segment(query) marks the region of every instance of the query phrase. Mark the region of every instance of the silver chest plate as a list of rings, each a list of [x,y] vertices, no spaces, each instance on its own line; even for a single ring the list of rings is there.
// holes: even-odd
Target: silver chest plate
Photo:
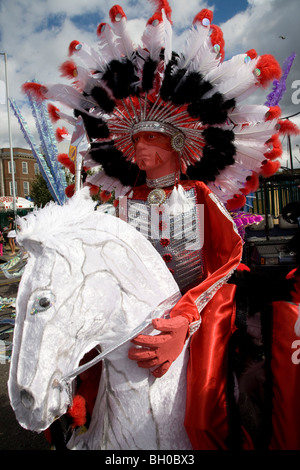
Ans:
[[[203,206],[196,203],[195,191],[191,189],[185,192],[190,203],[188,208],[176,211],[173,215],[168,198],[164,204],[159,206],[155,205],[150,205],[145,201],[127,199],[127,214],[126,218],[128,223],[142,233],[151,243],[160,254],[174,277],[181,291],[184,292],[201,282],[204,277],[203,250],[204,224]]]

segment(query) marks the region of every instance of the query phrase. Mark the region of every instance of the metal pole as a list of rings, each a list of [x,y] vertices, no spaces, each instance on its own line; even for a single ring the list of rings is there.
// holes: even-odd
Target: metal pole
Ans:
[[[6,102],[7,106],[8,124],[9,139],[10,145],[10,155],[11,163],[12,183],[12,187],[13,205],[13,209],[15,217],[16,217],[16,203],[15,184],[14,163],[13,153],[12,140],[11,128],[10,115],[9,94],[8,80],[7,61],[7,54],[5,53],[0,53],[0,55],[4,56],[5,67],[5,71],[6,93]]]

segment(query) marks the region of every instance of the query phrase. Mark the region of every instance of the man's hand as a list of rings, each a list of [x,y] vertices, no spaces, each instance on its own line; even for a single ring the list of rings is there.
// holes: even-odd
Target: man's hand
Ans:
[[[152,321],[153,327],[157,330],[163,332],[154,336],[140,335],[131,341],[136,345],[141,346],[141,348],[130,348],[128,352],[128,357],[133,360],[136,360],[139,367],[146,368],[150,368],[158,366],[152,373],[156,378],[163,376],[172,364],[180,354],[183,348],[188,335],[189,321],[184,317],[179,316],[169,319],[157,318]]]

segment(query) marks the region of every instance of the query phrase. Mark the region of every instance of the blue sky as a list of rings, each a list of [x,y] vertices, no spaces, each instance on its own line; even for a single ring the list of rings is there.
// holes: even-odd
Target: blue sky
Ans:
[[[97,40],[96,27],[101,21],[109,21],[108,11],[117,1],[111,0],[0,0],[0,52],[6,52],[8,56],[8,66],[10,94],[22,108],[25,117],[30,127],[35,124],[21,91],[21,84],[34,78],[45,83],[55,83],[61,81],[58,66],[67,59],[68,44],[75,39],[95,45]],[[189,27],[195,15],[203,8],[211,8],[214,13],[213,23],[220,25],[224,33],[226,58],[254,47],[260,55],[267,53],[273,54],[280,64],[294,51],[298,54],[288,79],[286,94],[281,103],[284,115],[293,114],[300,110],[300,105],[292,102],[292,84],[300,78],[299,23],[299,0],[216,0],[168,0],[171,6],[176,48],[180,44],[182,31]],[[139,39],[147,20],[152,14],[153,10],[150,0],[119,0],[126,14],[135,41]],[[17,121],[12,117],[12,130],[14,146],[26,146]],[[0,128],[0,147],[8,146],[7,130],[3,124]],[[0,104],[0,122],[4,123],[6,119],[6,107]],[[0,81],[4,78],[3,58],[0,56]],[[262,101],[267,95],[267,91],[263,91]]]

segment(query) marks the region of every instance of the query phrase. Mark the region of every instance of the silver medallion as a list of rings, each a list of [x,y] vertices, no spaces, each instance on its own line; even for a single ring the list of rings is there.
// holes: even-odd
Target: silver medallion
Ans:
[[[147,198],[147,202],[151,205],[159,205],[164,203],[166,199],[166,194],[164,190],[160,188],[156,188],[150,192]]]

